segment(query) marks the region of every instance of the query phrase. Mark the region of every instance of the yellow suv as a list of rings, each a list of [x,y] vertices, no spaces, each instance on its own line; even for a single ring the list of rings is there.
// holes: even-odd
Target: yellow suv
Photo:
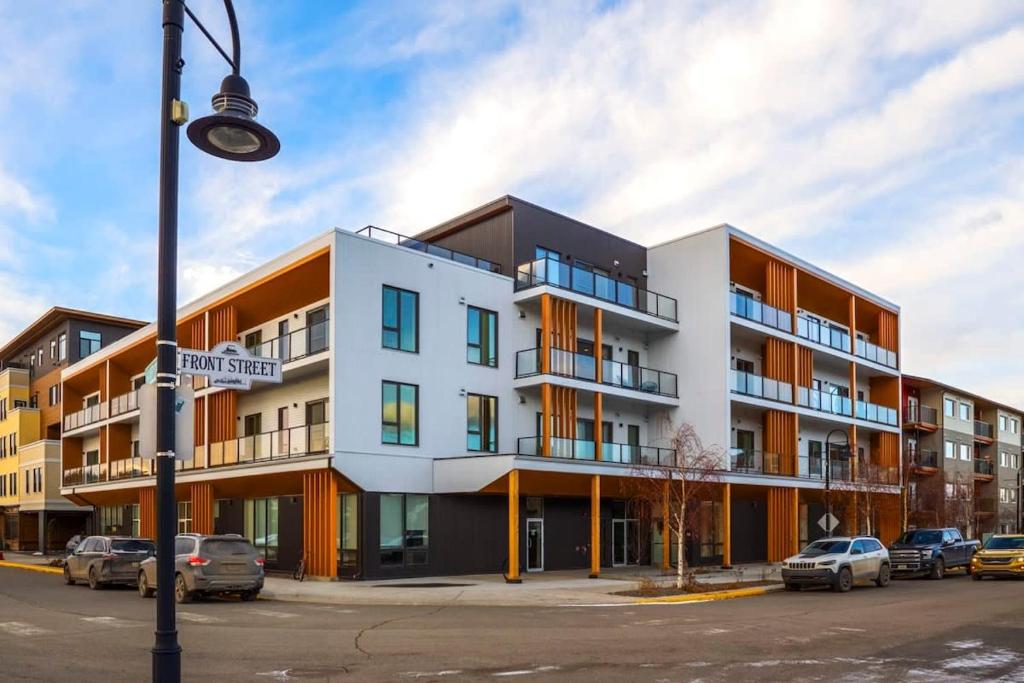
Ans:
[[[971,561],[971,572],[974,580],[980,580],[985,576],[1010,576],[1024,578],[1024,534],[1002,534],[991,536],[985,543],[982,549],[975,554]]]

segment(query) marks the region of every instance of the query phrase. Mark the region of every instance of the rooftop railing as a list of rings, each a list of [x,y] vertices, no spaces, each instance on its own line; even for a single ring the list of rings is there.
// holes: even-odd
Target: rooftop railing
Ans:
[[[537,286],[547,285],[571,291],[603,301],[615,304],[662,319],[677,322],[677,300],[671,297],[646,290],[632,284],[617,280],[579,265],[567,263],[551,257],[546,257],[517,266],[515,287],[517,291]]]
[[[380,241],[436,256],[495,273],[501,273],[501,268],[499,264],[435,244],[404,236],[394,232],[373,226],[368,226],[355,233]]]
[[[792,315],[788,312],[763,303],[755,299],[747,293],[735,290],[731,290],[729,294],[730,304],[730,311],[733,315],[777,329],[792,334],[793,326]]]
[[[730,389],[733,393],[786,403],[792,403],[792,385],[788,383],[737,370],[730,370]]]
[[[633,366],[609,359],[601,359],[601,384],[669,397],[677,397],[677,374],[638,366]],[[593,382],[597,382],[597,361],[593,355],[580,353],[552,347],[550,351],[550,374]],[[542,349],[535,348],[516,352],[516,378],[538,375],[542,372]]]

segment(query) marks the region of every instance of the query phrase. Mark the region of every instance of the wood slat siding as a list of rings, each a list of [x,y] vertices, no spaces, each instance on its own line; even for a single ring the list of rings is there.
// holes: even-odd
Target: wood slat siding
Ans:
[[[766,410],[764,417],[764,465],[766,473],[787,474],[794,474],[795,468],[797,448],[797,414],[775,410]]]
[[[766,263],[765,290],[765,303],[795,315],[796,309],[796,270],[792,267],[779,261],[772,259]]]
[[[156,539],[156,487],[145,487],[139,489],[139,533],[142,538]]]
[[[770,488],[767,493],[768,543],[768,562],[780,562],[798,550],[798,490],[794,488]]]
[[[338,489],[337,482],[332,472],[327,470],[303,473],[303,546],[306,559],[306,571],[310,576],[321,577],[335,577],[337,573],[336,542],[337,536],[337,499]]]
[[[767,337],[764,349],[764,373],[767,378],[794,384],[796,379],[795,366],[795,343],[771,337]]]
[[[192,520],[192,528],[194,533],[205,534],[214,534],[214,497],[212,484],[206,482],[191,484]]]
[[[798,345],[797,350],[797,385],[809,388],[813,385],[813,353],[812,349]]]
[[[894,313],[883,310],[879,312],[878,327],[878,344],[885,349],[896,352],[899,347],[898,345],[899,341],[898,318]]]

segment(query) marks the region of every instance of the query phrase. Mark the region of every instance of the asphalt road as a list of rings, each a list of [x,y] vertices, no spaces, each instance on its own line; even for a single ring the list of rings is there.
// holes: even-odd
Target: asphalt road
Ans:
[[[647,606],[539,608],[437,607],[346,607],[275,602],[205,601],[179,607],[179,628],[185,681],[480,681],[484,680],[629,681],[937,681],[1024,681],[1024,582],[986,580],[980,583],[952,575],[943,581],[902,580],[882,590],[868,585],[843,595],[813,590],[718,602]],[[59,576],[0,567],[0,681],[148,681],[155,601],[140,599],[132,589],[91,590],[63,585]]]

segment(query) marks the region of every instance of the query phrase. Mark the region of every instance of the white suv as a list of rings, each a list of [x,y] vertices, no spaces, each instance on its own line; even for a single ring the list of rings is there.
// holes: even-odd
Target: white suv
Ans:
[[[786,590],[799,590],[804,585],[829,585],[837,592],[848,592],[856,580],[873,580],[878,587],[888,586],[890,579],[890,561],[887,549],[875,538],[858,536],[826,538],[812,542],[799,554],[786,559],[781,567]]]

